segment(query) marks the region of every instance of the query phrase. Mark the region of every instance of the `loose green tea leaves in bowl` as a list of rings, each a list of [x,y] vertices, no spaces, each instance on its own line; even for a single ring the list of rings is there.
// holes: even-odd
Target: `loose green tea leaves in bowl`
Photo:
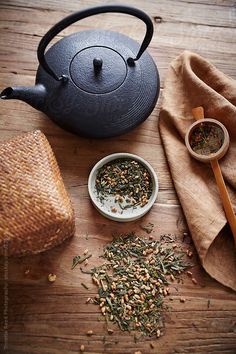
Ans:
[[[193,130],[190,137],[190,141],[189,142],[192,149],[192,150],[198,154],[204,155],[208,155],[212,153],[216,153],[221,147],[223,145],[224,139],[224,133],[222,129],[220,127],[213,123],[205,122],[207,123],[202,123]]]
[[[107,321],[111,321],[117,323],[121,330],[126,331],[137,330],[146,335],[159,337],[162,326],[162,318],[161,314],[164,308],[163,301],[164,297],[169,295],[170,291],[168,286],[171,280],[177,278],[189,265],[185,263],[183,259],[184,253],[180,252],[169,243],[162,241],[151,241],[143,239],[132,233],[115,239],[104,248],[104,252],[102,257],[106,260],[101,266],[93,268],[91,274],[93,282],[98,286],[98,293],[93,302],[98,305]]]
[[[112,208],[112,212],[117,212],[117,208],[115,206],[115,202],[123,210],[127,209],[127,208],[140,206],[141,207],[145,206],[150,198],[152,193],[152,180],[149,172],[140,162],[130,159],[124,159],[120,158],[112,161],[106,164],[99,169],[96,178],[95,188],[98,196],[101,201],[111,196],[113,197],[114,205]]]

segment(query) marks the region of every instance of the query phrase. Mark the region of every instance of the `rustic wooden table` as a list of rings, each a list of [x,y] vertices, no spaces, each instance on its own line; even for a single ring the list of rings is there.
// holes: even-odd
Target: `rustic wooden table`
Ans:
[[[153,222],[156,226],[153,233],[155,238],[165,233],[176,234],[182,246],[188,249],[190,238],[182,238],[187,229],[183,214],[172,183],[157,127],[160,100],[148,120],[130,133],[114,139],[98,140],[80,138],[60,129],[43,114],[19,101],[0,102],[0,142],[4,141],[20,133],[40,129],[45,133],[56,155],[68,191],[71,197],[76,213],[76,236],[59,247],[40,255],[9,260],[8,293],[1,291],[1,321],[4,314],[8,321],[1,329],[10,354],[46,354],[78,353],[80,346],[84,344],[86,353],[133,353],[139,350],[143,353],[221,353],[236,353],[236,295],[209,277],[201,267],[197,258],[192,271],[199,284],[195,285],[185,275],[183,284],[171,288],[172,295],[171,310],[164,315],[165,325],[162,337],[153,341],[155,348],[151,350],[149,338],[142,338],[136,343],[131,335],[114,327],[114,334],[109,336],[106,332],[104,323],[96,321],[99,313],[97,306],[85,303],[87,298],[94,295],[96,290],[88,277],[77,269],[71,270],[72,258],[87,248],[93,253],[88,266],[96,265],[103,246],[112,239],[112,233],[136,231],[143,236],[139,223]],[[161,80],[161,88],[170,61],[185,49],[201,54],[229,76],[236,78],[236,0],[173,0],[128,0],[127,3],[145,11],[152,17],[155,31],[149,50],[159,69]],[[12,85],[33,85],[37,66],[36,50],[40,38],[52,25],[71,12],[110,1],[77,0],[0,0],[0,89]],[[126,151],[140,155],[152,164],[159,177],[160,187],[158,198],[150,213],[140,221],[125,224],[121,224],[106,220],[94,209],[89,200],[87,188],[87,180],[90,169],[101,158],[109,153]],[[144,26],[138,19],[119,14],[105,14],[84,20],[64,31],[59,37],[91,28],[104,28],[124,33],[139,41],[143,38]],[[47,283],[47,273],[55,273],[58,277],[54,284]],[[95,332],[91,338],[85,334],[90,328]],[[5,353],[3,336],[1,336],[1,353]],[[81,286],[81,281],[90,285],[88,291]],[[186,298],[185,304],[179,301],[181,295]]]

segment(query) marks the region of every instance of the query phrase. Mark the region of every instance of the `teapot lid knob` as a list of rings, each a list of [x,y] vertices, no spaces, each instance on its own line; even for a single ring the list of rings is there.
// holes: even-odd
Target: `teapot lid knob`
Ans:
[[[93,60],[94,70],[95,72],[99,72],[101,69],[103,64],[103,60],[100,58],[94,58]]]

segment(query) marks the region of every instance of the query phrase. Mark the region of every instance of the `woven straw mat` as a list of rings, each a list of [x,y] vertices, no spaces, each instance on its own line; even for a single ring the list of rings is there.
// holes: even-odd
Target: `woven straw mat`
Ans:
[[[27,133],[12,139],[0,145],[0,254],[15,255],[35,254],[46,250],[60,243],[67,238],[74,234],[75,227],[74,214],[69,197],[65,189],[55,157],[51,148],[46,138],[43,133],[39,131]]]

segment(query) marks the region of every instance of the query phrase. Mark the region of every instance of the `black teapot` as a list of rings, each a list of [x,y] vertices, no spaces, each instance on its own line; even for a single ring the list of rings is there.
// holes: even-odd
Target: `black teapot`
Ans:
[[[0,95],[1,99],[18,99],[26,102],[32,106],[48,115],[52,120],[63,128],[74,133],[88,137],[101,138],[115,136],[127,132],[142,122],[150,115],[157,101],[160,87],[158,71],[153,60],[146,50],[153,36],[153,25],[151,19],[142,11],[131,7],[115,5],[93,7],[74,13],[63,19],[51,28],[40,41],[37,52],[38,58],[40,64],[37,73],[35,86],[29,87],[9,87],[3,90]],[[61,31],[75,22],[89,16],[106,12],[118,12],[136,16],[146,24],[146,33],[141,46],[137,42],[122,34],[110,31],[100,30],[90,30],[75,33],[62,39],[55,44],[45,53],[46,48],[51,40]]]

